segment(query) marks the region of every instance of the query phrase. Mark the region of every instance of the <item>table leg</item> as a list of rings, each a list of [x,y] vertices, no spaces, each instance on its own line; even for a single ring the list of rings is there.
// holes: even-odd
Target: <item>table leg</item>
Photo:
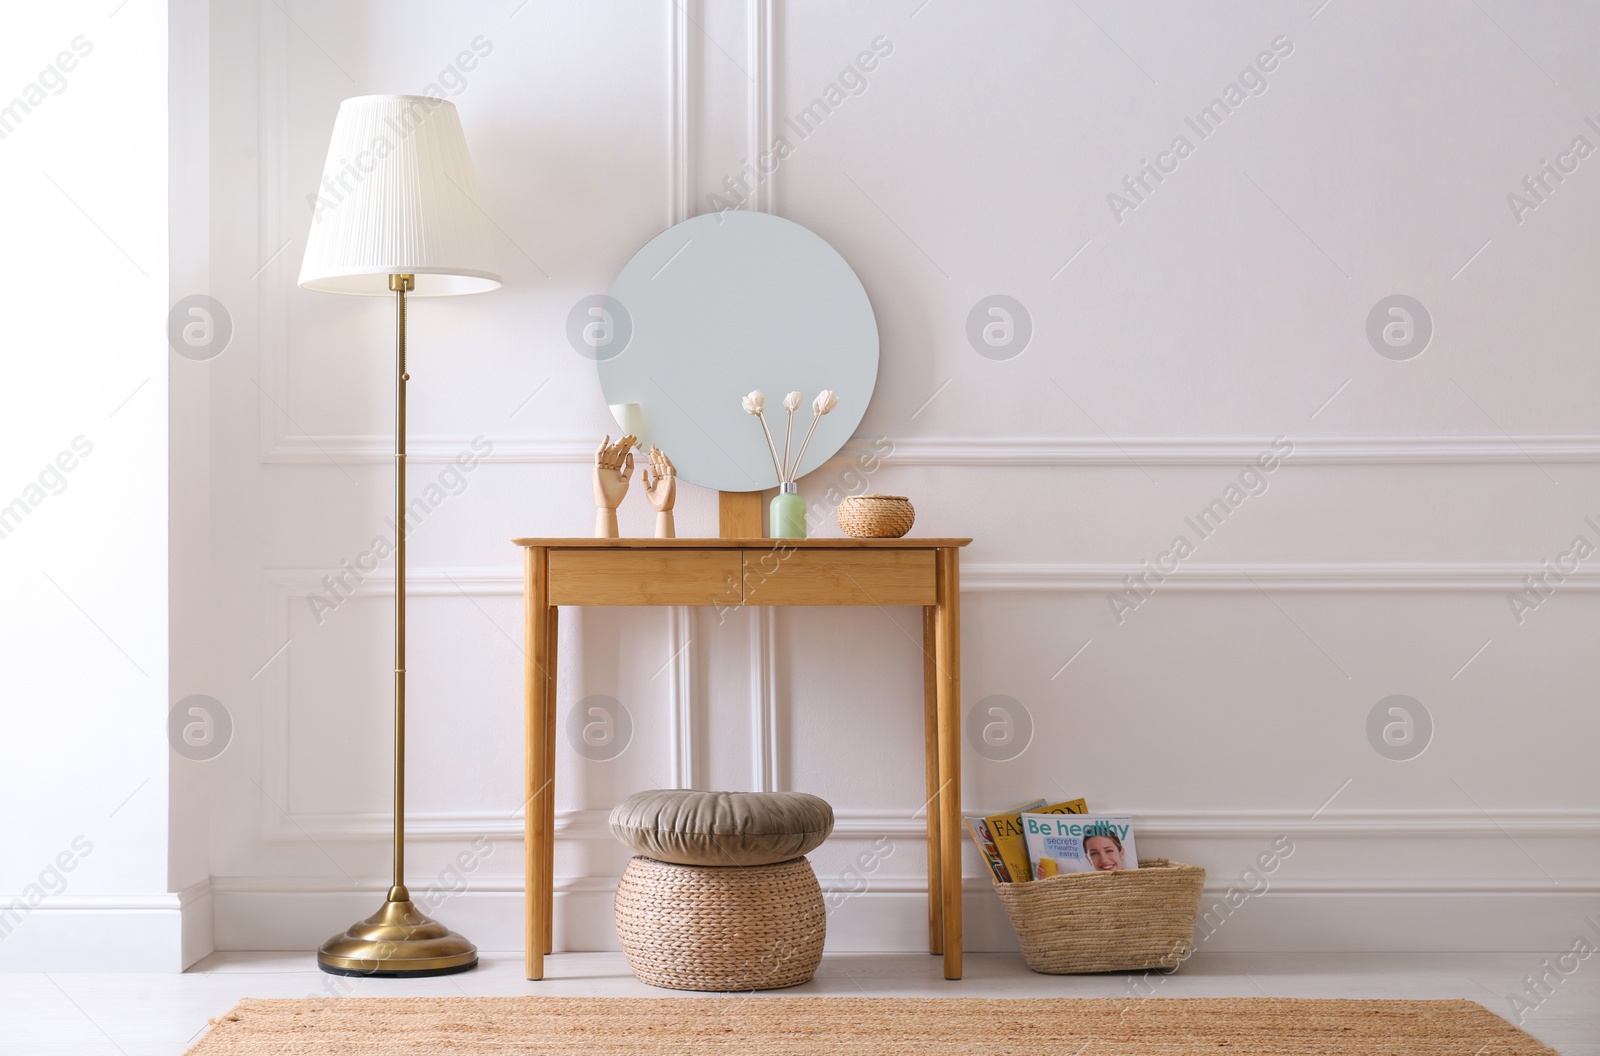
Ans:
[[[546,816],[545,843],[543,850],[546,882],[542,906],[544,938],[544,953],[553,953],[553,904],[556,748],[558,704],[557,681],[558,647],[559,643],[558,628],[559,608],[552,606],[548,610],[548,645],[545,663],[546,681],[546,724],[545,733],[546,789],[544,799]]]
[[[941,865],[941,832],[939,802],[940,775],[938,719],[938,666],[935,660],[936,644],[935,606],[923,606],[923,623],[925,748],[925,796],[924,807],[927,817],[927,865],[929,908],[929,953],[936,955],[943,953],[942,874]]]
[[[550,703],[547,669],[549,607],[546,548],[527,547],[525,558],[525,822],[525,929],[526,973],[528,980],[543,979],[543,957],[546,949],[545,926],[542,904],[543,893],[552,885],[543,850],[548,838],[549,816],[545,808],[545,796],[550,779],[549,757],[546,750]]]
[[[960,639],[958,549],[940,548],[938,554],[935,624],[935,662],[937,669],[937,722],[940,780],[939,796],[944,975],[947,980],[962,978],[962,888],[960,842]]]

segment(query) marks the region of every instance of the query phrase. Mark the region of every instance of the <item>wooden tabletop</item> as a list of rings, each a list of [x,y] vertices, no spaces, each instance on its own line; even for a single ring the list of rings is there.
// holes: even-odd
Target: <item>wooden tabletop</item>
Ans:
[[[661,539],[650,537],[626,538],[593,538],[589,537],[547,538],[513,538],[513,544],[523,547],[571,548],[682,549],[774,549],[784,547],[819,549],[894,548],[903,549],[933,549],[967,546],[971,538],[816,538],[794,539],[751,538],[743,539],[707,538],[681,538]]]

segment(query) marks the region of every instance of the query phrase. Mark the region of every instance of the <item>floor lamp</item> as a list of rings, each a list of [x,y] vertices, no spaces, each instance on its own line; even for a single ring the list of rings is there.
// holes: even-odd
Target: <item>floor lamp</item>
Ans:
[[[477,950],[471,942],[423,914],[412,902],[404,882],[406,525],[406,318],[408,294],[420,297],[484,292],[500,286],[489,225],[477,202],[476,184],[457,110],[452,103],[428,97],[387,95],[352,98],[342,102],[336,118],[299,281],[301,287],[322,292],[393,297],[396,305],[395,546],[394,775],[393,883],[379,911],[323,944],[318,953],[318,966],[331,974],[409,977],[449,974],[477,966]]]

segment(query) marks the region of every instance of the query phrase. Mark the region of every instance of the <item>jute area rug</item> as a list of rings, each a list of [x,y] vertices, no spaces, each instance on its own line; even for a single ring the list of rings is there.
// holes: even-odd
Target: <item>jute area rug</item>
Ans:
[[[509,998],[247,999],[219,1019],[189,1056],[434,1056],[581,1054],[585,1056],[957,1056],[1077,1056],[1324,1056],[1551,1056],[1552,1050],[1470,1001],[1378,1001],[1261,999],[991,999],[789,998],[734,996],[711,998]]]

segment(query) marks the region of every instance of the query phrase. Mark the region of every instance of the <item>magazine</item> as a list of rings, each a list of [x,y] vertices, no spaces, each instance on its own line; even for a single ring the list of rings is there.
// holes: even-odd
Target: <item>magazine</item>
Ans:
[[[1002,814],[989,817],[977,816],[966,819],[967,826],[984,859],[989,865],[998,883],[1012,883],[1011,874],[998,842],[995,837],[995,828],[991,823],[997,818],[1009,818],[1018,819],[1023,811],[1034,811],[1043,809],[1046,803],[1045,799],[1036,799]],[[1017,838],[1020,843],[1020,834]]]
[[[970,834],[982,857],[991,870],[997,883],[1009,883],[1009,878],[984,818],[980,816],[966,818],[965,822]]]
[[[1026,882],[1033,879],[1028,852],[1024,842],[1021,818],[1029,812],[1045,815],[1069,814],[1080,815],[1087,812],[1086,800],[1080,798],[1047,806],[1040,801],[1026,805],[1014,811],[987,817],[986,821],[991,838],[997,849],[1010,882]]]
[[[1028,859],[1033,868],[1032,875],[1041,879],[1069,872],[1118,871],[1138,868],[1138,860],[1130,815],[1091,814],[1066,815],[1038,812],[1024,812],[1020,819]]]

